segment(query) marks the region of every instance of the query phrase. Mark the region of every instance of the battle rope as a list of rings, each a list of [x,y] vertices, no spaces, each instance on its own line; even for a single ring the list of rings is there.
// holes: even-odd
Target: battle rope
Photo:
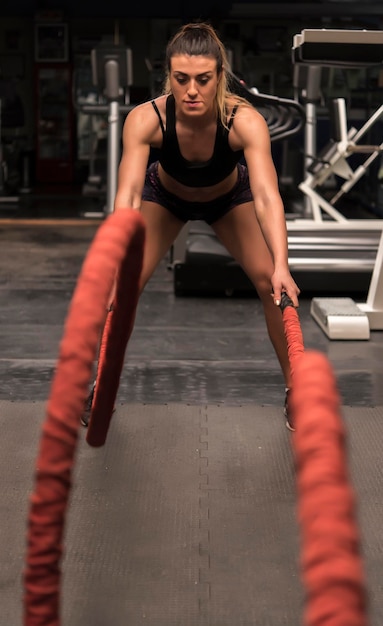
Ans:
[[[117,284],[114,302],[108,313],[102,336],[99,355],[97,375],[86,440],[90,446],[101,446],[105,443],[117,395],[127,344],[133,328],[139,295],[139,275],[131,271],[129,260],[122,264]],[[140,247],[142,242],[138,242]]]
[[[28,523],[26,564],[24,575],[24,626],[60,626],[60,561],[63,551],[62,543],[65,517],[71,485],[71,476],[80,420],[87,396],[100,335],[105,318],[105,312],[116,276],[121,267],[120,276],[131,271],[130,283],[138,283],[141,270],[145,231],[143,219],[137,211],[121,210],[109,216],[99,229],[85,259],[69,309],[60,346],[58,361],[47,406],[36,465],[35,486],[31,496]]]
[[[327,357],[316,351],[304,351],[298,314],[290,299],[284,293],[281,304],[285,331],[291,363],[293,384],[289,400],[289,408],[292,413],[295,430],[292,436],[297,471],[298,519],[301,530],[301,555],[302,577],[306,592],[305,626],[367,626],[367,598],[364,571],[360,551],[360,540],[357,522],[355,496],[348,477],[345,430],[340,412],[340,399],[333,371]]]

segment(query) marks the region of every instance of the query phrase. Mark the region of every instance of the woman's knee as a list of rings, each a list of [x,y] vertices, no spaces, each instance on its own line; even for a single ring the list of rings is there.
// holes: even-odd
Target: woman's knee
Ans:
[[[254,285],[261,300],[269,300],[272,293],[272,289],[271,278],[269,274],[263,273],[265,274],[258,275],[254,277],[252,281]]]

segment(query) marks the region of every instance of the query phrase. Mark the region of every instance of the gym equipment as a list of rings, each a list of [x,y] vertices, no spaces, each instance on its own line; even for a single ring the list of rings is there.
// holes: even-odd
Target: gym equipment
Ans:
[[[314,297],[311,307],[311,314],[318,324],[330,339],[368,339],[370,329],[383,330],[383,220],[347,220],[334,206],[338,199],[350,190],[357,181],[364,175],[371,164],[383,151],[383,140],[374,145],[359,143],[365,134],[383,117],[383,105],[376,110],[359,130],[348,128],[345,99],[339,98],[333,101],[333,114],[335,122],[335,137],[312,162],[308,169],[306,179],[301,183],[300,188],[310,201],[312,212],[312,226],[324,226],[323,214],[332,219],[331,226],[349,230],[355,235],[375,228],[380,237],[366,302],[357,305],[349,298],[323,299]],[[328,67],[355,67],[381,64],[383,60],[383,33],[379,31],[346,31],[319,29],[307,29],[294,37],[292,54],[294,63]],[[325,182],[332,173],[345,180],[345,181],[328,202],[316,189]],[[358,153],[369,155],[355,170],[350,167],[348,159]],[[360,263],[360,259],[355,259],[355,263]]]
[[[335,203],[355,185],[365,174],[372,163],[383,152],[383,141],[378,145],[361,144],[360,141],[383,116],[383,105],[379,107],[359,130],[352,127],[348,130],[345,98],[338,98],[331,101],[333,123],[335,130],[334,136],[316,157],[308,157],[311,162],[307,169],[307,176],[299,187],[309,199],[314,219],[318,222],[322,220],[322,210],[337,221],[346,221],[342,214],[334,208]],[[334,174],[345,180],[338,191],[328,201],[315,189],[324,184],[329,177]],[[347,160],[354,154],[369,155],[366,159],[353,170]],[[313,155],[315,150],[310,150],[308,154]]]
[[[343,98],[334,99],[330,104],[329,111],[332,123],[333,135],[327,145],[316,156],[316,113],[314,103],[319,100],[320,80],[320,72],[323,67],[368,67],[383,63],[383,33],[378,31],[306,29],[293,37],[292,59],[294,64],[294,77],[296,83],[302,70],[306,73],[308,85],[306,101],[311,104],[310,115],[310,123],[306,125],[305,144],[305,153],[307,165],[304,179],[299,187],[310,201],[312,219],[318,223],[323,221],[323,211],[329,217],[338,222],[344,222],[352,226],[352,221],[346,219],[334,206],[341,196],[348,192],[365,173],[371,164],[383,150],[383,142],[373,145],[361,144],[362,139],[383,116],[383,106],[379,107],[358,131],[353,127],[348,130],[346,104]],[[321,196],[316,189],[334,174],[347,180],[340,189],[329,201]],[[355,171],[350,168],[348,159],[357,153],[370,155]],[[380,229],[379,223],[373,225]],[[358,220],[360,227],[362,221]]]
[[[110,214],[113,210],[114,200],[117,188],[117,177],[120,153],[119,143],[121,134],[120,129],[122,117],[131,111],[135,105],[117,103],[118,109],[112,119],[109,114],[110,108],[110,104],[98,103],[87,103],[79,105],[81,112],[87,115],[94,116],[105,116],[107,119],[107,154],[106,159],[107,163],[106,192],[106,203],[103,214]],[[95,167],[95,155],[90,154],[89,161],[89,174],[85,186],[84,195],[100,194],[103,191],[102,186],[102,177],[97,175]],[[87,212],[85,215],[89,218],[95,216],[95,212]],[[113,157],[110,163],[109,159],[109,153],[112,152]],[[111,163],[115,164],[113,169]]]
[[[230,429],[242,424],[243,411],[222,430],[222,417],[213,416],[209,407],[197,408],[197,419],[190,414],[184,423],[186,406],[176,407],[177,420],[170,423],[172,456],[164,438],[158,440],[147,456],[156,458],[155,472],[149,469],[140,444],[139,454],[131,460],[131,468],[144,458],[137,471],[149,485],[154,482],[154,493],[160,489],[162,506],[155,503],[151,510],[170,509],[168,494],[175,493],[182,528],[186,526],[191,546],[181,566],[186,584],[173,587],[179,571],[154,595],[162,597],[162,610],[156,611],[148,604],[152,615],[165,615],[163,595],[172,586],[171,599],[181,607],[175,618],[169,612],[169,623],[181,623],[185,602],[198,608],[198,616],[188,623],[201,623],[201,617],[214,615],[214,610],[201,612],[201,598],[206,599],[206,587],[199,596],[192,594],[191,573],[205,569],[216,590],[232,589],[232,581],[218,575],[229,570],[225,557],[222,569],[216,564],[209,572],[205,555],[218,554],[218,542],[210,547],[206,532],[219,527],[223,511],[234,509],[233,498],[249,499],[249,484],[238,490],[247,475],[254,496],[251,509],[254,517],[254,499],[259,505],[257,525],[263,532],[238,532],[255,524],[251,516],[244,527],[244,507],[232,533],[224,532],[223,543],[229,537],[235,553],[251,555],[254,570],[259,571],[259,553],[249,542],[249,537],[258,536],[263,545],[270,518],[265,517],[264,501],[282,501],[283,510],[297,487],[300,527],[302,531],[302,580],[306,588],[305,614],[310,617],[306,624],[318,624],[321,614],[327,611],[339,617],[333,624],[365,624],[365,584],[356,514],[356,497],[348,478],[345,434],[340,413],[340,400],[328,361],[322,353],[303,354],[303,342],[297,311],[288,303],[282,313],[293,373],[292,399],[297,428],[292,439],[298,462],[295,484],[291,473],[291,454],[269,454],[266,442],[276,440],[262,432],[263,424],[274,420],[265,419],[264,408],[261,418],[255,423],[254,406],[250,407],[250,432],[257,423],[255,444],[243,448],[244,430],[232,443]],[[39,449],[35,464],[33,489],[30,495],[25,559],[23,606],[25,626],[60,623],[62,578],[61,572],[65,547],[64,534],[74,477],[79,420],[91,374],[100,331],[114,278],[118,275],[116,303],[105,349],[105,358],[97,386],[100,392],[86,441],[93,446],[102,446],[106,439],[130,328],[135,316],[144,246],[145,224],[137,211],[120,211],[108,217],[100,228],[87,255],[71,301],[41,433]],[[129,537],[135,542],[143,535],[146,545],[149,532],[133,533],[147,517],[148,494],[146,489],[143,507],[135,504],[131,510],[138,512],[137,521],[126,530],[125,517],[119,508],[116,519],[108,515],[102,536],[106,542],[111,534],[118,554]],[[158,554],[171,545],[168,564],[174,563],[174,553],[175,533],[167,531],[169,524],[156,517],[150,528],[159,524],[166,534],[154,535],[154,563],[163,579],[162,557],[158,561]],[[96,600],[98,590],[105,591],[102,584],[92,588],[87,577],[88,587],[93,589],[94,612],[88,622],[93,624],[102,604],[102,616],[107,605],[103,592],[100,605]],[[191,449],[198,454],[185,454],[191,465],[175,486],[175,460],[181,458],[185,466],[184,452]],[[220,448],[211,444],[214,439],[221,440],[235,472],[223,475]],[[98,563],[110,550],[107,544],[94,550],[95,540],[91,534],[91,560]],[[93,479],[92,489],[98,495],[104,491],[99,485],[102,475],[93,472],[88,457],[85,461],[87,472]],[[142,598],[137,620],[126,602],[122,618],[127,622],[142,623]],[[227,503],[213,502],[208,489],[218,484],[217,492],[229,492]],[[254,479],[270,456],[278,461],[266,469],[257,492]],[[271,533],[273,549],[278,532],[291,517],[289,509]],[[289,604],[296,580],[292,566],[282,569],[288,572]],[[182,439],[186,424],[190,424],[188,446],[177,448],[174,439]],[[173,415],[165,415],[156,409],[156,423],[166,428]],[[252,457],[251,472],[237,471],[243,457]],[[140,586],[151,596],[153,574]],[[128,439],[137,448],[137,433],[134,421]],[[236,618],[229,618],[226,606],[219,623],[237,623]],[[190,502],[179,504],[180,492],[192,492]],[[229,599],[238,613],[238,593],[236,588]],[[121,500],[121,479],[111,491]],[[145,416],[145,441],[153,429]],[[158,453],[165,449],[170,462],[165,465]],[[280,469],[287,464],[288,482],[286,486]],[[238,548],[234,537],[245,536],[245,542]],[[238,575],[236,554],[233,560],[234,579]],[[296,533],[293,528],[294,562],[296,558]],[[215,437],[211,437],[211,429],[218,422],[219,426]],[[125,551],[122,555],[124,572],[136,568],[124,565]],[[113,536],[123,528],[123,541]],[[89,535],[89,526],[80,523],[80,527]],[[141,544],[135,558],[142,561]],[[254,452],[262,450],[254,466]],[[246,576],[253,572],[246,562]],[[103,623],[116,623],[115,619],[104,619]],[[210,470],[217,460],[218,472]],[[337,583],[337,593],[333,593],[333,580]],[[195,553],[198,558],[195,565],[191,558]],[[166,490],[169,474],[173,480]],[[192,514],[192,534],[190,530],[190,510]],[[246,589],[245,597],[255,596]],[[265,487],[265,474],[271,477]],[[116,438],[122,442],[120,428]],[[225,488],[230,480],[235,487]],[[119,467],[119,476],[127,474]],[[264,610],[260,622],[264,624]],[[130,487],[128,493],[137,491]]]
[[[336,66],[353,67],[382,64],[382,43],[383,35],[382,31],[366,30],[314,29],[305,29],[293,37],[292,62],[299,63],[332,67]]]
[[[306,172],[317,150],[316,139],[317,132],[316,113],[316,107],[322,97],[321,88],[322,68],[318,66],[295,65],[293,75],[294,98],[298,101],[303,99],[306,113],[306,121],[304,133],[304,172]],[[305,213],[310,213],[310,205],[308,199],[306,199],[305,206]]]
[[[293,430],[292,443],[297,465],[296,482],[298,497],[299,520],[302,531],[302,581],[306,589],[307,599],[304,620],[306,624],[319,624],[324,614],[332,614],[340,624],[350,622],[355,618],[361,624],[367,624],[367,588],[361,549],[361,534],[358,527],[355,489],[347,476],[347,442],[341,407],[341,400],[334,371],[328,358],[321,352],[313,350],[306,351],[298,313],[288,295],[283,292],[280,305],[287,344],[292,380],[292,385],[289,396],[289,426]],[[332,593],[332,583],[336,577],[339,584],[337,594]],[[343,569],[343,575],[339,576],[339,562],[348,563]],[[345,541],[345,536],[353,538]]]
[[[262,113],[268,125],[271,141],[278,141],[286,139],[299,133],[304,126],[306,119],[305,112],[302,106],[294,100],[261,93],[257,89],[247,87],[244,81],[239,79],[234,73],[229,72],[229,87],[233,92],[249,101],[256,109]]]
[[[133,108],[130,104],[130,93],[129,89],[133,83],[132,50],[128,47],[116,45],[112,46],[101,45],[91,50],[92,77],[93,83],[107,100],[107,105],[97,104],[82,105],[81,110],[85,113],[96,114],[106,113],[108,117],[107,150],[107,166],[106,189],[107,195],[106,200],[105,213],[109,214],[113,212],[115,196],[117,189],[117,180],[120,150],[120,140],[121,136],[120,117],[121,113],[127,113]]]
[[[338,340],[346,338],[359,339],[369,339],[370,335],[368,320],[367,316],[358,308],[353,299],[345,297],[346,298],[312,298],[310,312],[318,324],[330,339]]]
[[[350,298],[313,298],[310,310],[311,314],[318,324],[330,339],[338,339],[366,340],[370,338],[370,330],[383,330],[383,230],[382,233],[371,279],[366,302],[357,304]]]
[[[303,292],[310,293],[362,294],[368,292],[379,243],[380,232],[372,228],[351,234],[346,228],[330,227],[325,222],[322,229],[305,228],[304,219],[297,223],[288,219],[289,263],[292,274]],[[218,240],[210,226],[200,221],[185,225],[175,243],[173,252],[174,288],[177,297],[195,293],[213,293],[231,295],[238,293],[254,293],[254,287],[244,272]]]

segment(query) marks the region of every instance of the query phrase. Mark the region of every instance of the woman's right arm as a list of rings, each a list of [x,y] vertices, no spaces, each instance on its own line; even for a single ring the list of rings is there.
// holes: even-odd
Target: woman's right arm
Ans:
[[[150,103],[145,103],[133,109],[128,115],[125,121],[122,134],[123,150],[118,173],[118,186],[114,206],[115,210],[130,208],[131,209],[139,209],[141,205],[141,199],[150,150],[158,128],[158,119]]]

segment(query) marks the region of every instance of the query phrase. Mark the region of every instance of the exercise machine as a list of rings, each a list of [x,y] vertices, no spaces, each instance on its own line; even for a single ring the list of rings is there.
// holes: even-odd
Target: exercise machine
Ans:
[[[377,123],[383,120],[383,105],[377,108],[358,131],[355,127],[348,128],[345,98],[335,98],[329,104],[329,111],[333,133],[329,141],[319,154],[316,154],[316,120],[315,103],[319,98],[321,72],[323,68],[347,68],[368,67],[382,64],[383,60],[382,46],[383,42],[383,33],[379,31],[357,31],[314,29],[308,29],[293,37],[293,48],[294,76],[298,76],[304,70],[309,85],[308,92],[316,94],[306,99],[311,108],[307,120],[305,136],[305,157],[306,166],[303,180],[299,187],[309,201],[313,220],[317,222],[323,221],[323,213],[336,221],[347,221],[334,205],[345,194],[364,176],[370,166],[383,150],[383,142],[372,145],[362,143],[362,139],[368,134]],[[326,199],[318,192],[318,188],[324,184],[334,174],[346,181],[331,199]],[[368,154],[366,160],[354,170],[349,165],[350,156]]]
[[[342,232],[353,238],[361,239],[367,235],[379,237],[366,302],[357,304],[350,298],[313,298],[311,305],[311,314],[330,339],[369,339],[370,330],[383,330],[383,219],[365,219],[348,220],[335,207],[336,202],[345,194],[364,176],[371,164],[383,152],[383,136],[374,144],[363,143],[364,136],[383,118],[383,105],[376,109],[359,130],[348,126],[346,104],[344,98],[337,98],[332,102],[335,135],[319,154],[312,159],[300,188],[309,200],[311,208],[311,219],[304,220],[303,228],[326,229],[338,234]],[[306,64],[312,67],[363,67],[383,64],[383,31],[307,29],[293,37],[292,61],[297,64]],[[332,174],[344,181],[330,198],[325,198],[318,190]],[[350,164],[350,157],[357,155],[368,155],[355,169]],[[349,260],[359,265],[362,259],[356,258]]]
[[[334,206],[338,200],[352,188],[365,174],[372,163],[383,152],[383,141],[379,144],[371,144],[361,143],[362,139],[383,116],[383,105],[380,106],[359,130],[353,127],[348,128],[347,119],[346,103],[344,98],[336,98],[330,103],[333,109],[332,117],[335,122],[336,130],[335,135],[317,157],[313,157],[312,161],[307,170],[307,175],[304,181],[300,184],[300,188],[309,199],[315,221],[321,221],[323,211],[336,220],[341,221],[346,220]],[[333,174],[345,181],[331,198],[326,199],[316,191]],[[349,157],[357,155],[368,155],[363,162],[353,169],[349,163]]]
[[[120,147],[121,137],[121,116],[127,114],[133,107],[130,103],[130,88],[133,83],[133,73],[132,52],[129,47],[117,45],[101,45],[91,50],[92,83],[107,103],[86,103],[80,105],[80,109],[84,114],[93,115],[103,115],[107,116],[106,203],[103,214],[107,215],[113,212],[117,186],[118,169],[121,151]],[[92,216],[96,214],[87,212],[86,216]]]

